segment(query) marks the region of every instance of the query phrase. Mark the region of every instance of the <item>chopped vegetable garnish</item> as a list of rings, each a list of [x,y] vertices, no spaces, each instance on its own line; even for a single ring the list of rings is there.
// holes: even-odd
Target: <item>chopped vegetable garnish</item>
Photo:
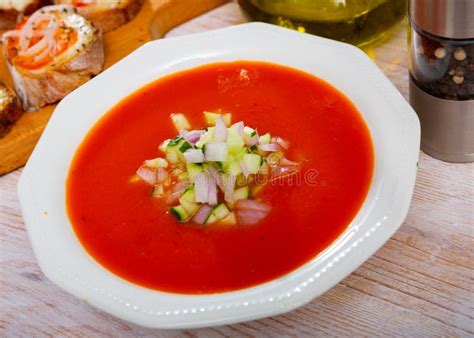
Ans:
[[[184,115],[185,114],[178,113],[174,114],[171,114],[171,118],[175,127],[179,133],[182,130],[189,130],[191,127],[190,123],[188,121]]]
[[[271,136],[268,132],[259,137],[258,131],[240,121],[231,126],[231,114],[222,114],[210,112],[203,112],[207,129],[192,130],[188,121],[183,114],[172,114],[171,119],[179,134],[173,138],[166,140],[159,146],[159,150],[165,154],[166,159],[159,157],[145,161],[136,172],[136,177],[153,186],[152,198],[166,198],[166,203],[171,206],[169,212],[181,222],[192,222],[203,225],[214,223],[226,225],[247,225],[256,224],[270,213],[272,206],[260,200],[259,195],[265,184],[277,178],[299,172],[299,163],[287,159],[284,153],[289,147],[289,142],[280,137]]]

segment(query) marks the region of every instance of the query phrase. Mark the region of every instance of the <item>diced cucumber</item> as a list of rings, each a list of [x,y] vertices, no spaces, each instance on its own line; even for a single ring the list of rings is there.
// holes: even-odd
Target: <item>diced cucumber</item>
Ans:
[[[199,140],[196,144],[196,147],[201,148],[206,144],[211,142],[214,140],[215,136],[215,127],[210,127],[207,132],[202,135]]]
[[[169,142],[167,142],[167,147],[170,147],[175,146],[184,139],[180,136],[177,136],[175,137],[174,138],[169,140]]]
[[[262,144],[269,144],[271,141],[271,135],[268,133],[265,134],[259,137],[259,143]]]
[[[223,169],[226,174],[228,174],[236,176],[242,173],[242,171],[238,162],[233,160],[225,162],[223,162]]]
[[[203,172],[203,168],[202,164],[194,163],[187,163],[186,166],[187,171],[189,179],[194,182],[194,178],[199,174]]]
[[[158,157],[158,158],[147,160],[144,161],[144,165],[151,168],[156,168],[161,167],[166,168],[168,167],[168,163],[165,159]]]
[[[170,213],[174,215],[180,222],[186,222],[189,217],[189,215],[182,205],[178,205],[180,206],[177,206],[170,208]]]
[[[223,225],[235,225],[237,222],[235,212],[230,212],[226,217],[222,219],[219,223]]]
[[[244,128],[244,134],[245,134],[250,138],[256,135],[257,135],[257,134],[256,130],[250,127],[246,126]]]
[[[166,154],[166,158],[169,162],[173,163],[177,163],[180,162],[180,158],[178,153],[174,150],[168,150]]]
[[[172,140],[168,139],[164,141],[160,144],[159,149],[160,151],[164,153],[166,152],[166,147],[167,149],[168,143]]]
[[[228,147],[228,151],[230,155],[235,155],[240,153],[244,147],[245,144],[243,139],[242,138],[234,128],[229,128],[228,130],[227,143]]]
[[[184,208],[186,212],[190,215],[194,214],[199,208],[199,206],[195,201],[195,195],[194,186],[190,186],[179,199],[180,205]]]
[[[191,126],[184,114],[180,113],[175,113],[170,116],[175,127],[178,132],[182,130],[187,130],[191,129]]]
[[[191,187],[188,187],[180,198],[180,202],[185,201],[195,203],[195,191],[194,186],[189,186]]]
[[[211,213],[207,221],[206,220],[206,224],[209,224],[217,221],[223,219],[228,216],[230,212],[226,206],[226,205],[222,203],[217,206],[214,209]]]
[[[232,115],[229,113],[224,114],[224,115],[217,113],[209,112],[205,111],[204,114],[205,120],[207,125],[210,126],[215,126],[217,118],[218,119],[221,115],[227,127],[229,127],[231,123],[231,119]]]
[[[175,138],[168,143],[166,150],[166,159],[172,163],[185,162],[183,154],[180,150],[181,147],[187,142],[181,138]]]
[[[193,147],[192,146],[192,145],[186,141],[184,141],[180,146],[179,148],[180,152],[184,153],[187,150]]]
[[[234,199],[234,202],[241,199],[247,199],[249,198],[250,190],[248,186],[246,186],[235,190],[233,195]]]
[[[190,202],[188,201],[182,201],[180,204],[185,210],[189,215],[193,215],[197,212],[200,207],[199,204]]]
[[[257,174],[263,161],[263,157],[257,154],[244,154],[243,157],[244,164],[245,164],[250,174]]]

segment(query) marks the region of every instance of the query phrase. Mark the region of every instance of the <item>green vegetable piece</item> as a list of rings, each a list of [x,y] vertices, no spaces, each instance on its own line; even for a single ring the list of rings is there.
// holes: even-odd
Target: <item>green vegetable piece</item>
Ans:
[[[180,136],[176,136],[167,143],[167,147],[171,147],[175,146],[182,140],[184,139]]]
[[[234,201],[235,202],[238,200],[244,199],[248,199],[250,194],[250,190],[248,186],[246,186],[235,190],[233,195]]]
[[[211,213],[207,221],[206,220],[206,224],[210,224],[215,222],[228,216],[230,212],[228,208],[227,208],[225,204],[222,203],[217,206],[214,209]]]
[[[271,141],[271,135],[268,133],[265,134],[259,137],[259,143],[262,144],[269,144]]]
[[[188,187],[180,198],[180,202],[185,201],[195,203],[195,191],[194,186],[189,186],[191,187]]]
[[[189,149],[192,148],[192,145],[186,141],[184,141],[179,148],[179,149],[182,153],[187,152],[185,151]]]
[[[244,154],[243,156],[243,160],[250,174],[257,174],[263,161],[263,157],[257,154]]]
[[[185,210],[188,214],[189,215],[193,215],[199,209],[199,205],[195,201],[195,193],[194,186],[190,186],[192,187],[187,188],[183,195],[179,198],[180,204]]]
[[[203,171],[203,167],[202,164],[198,163],[187,163],[186,166],[188,175],[190,180],[194,182],[194,178]]]
[[[215,134],[215,127],[210,127],[206,133],[201,136],[199,140],[196,144],[196,147],[201,148],[205,145],[205,144],[210,143],[214,140]]]
[[[183,206],[179,205],[180,206],[177,206],[170,208],[170,213],[175,216],[178,220],[180,222],[186,222],[189,217],[189,215],[186,211]]]
[[[227,142],[229,155],[236,155],[240,153],[243,149],[245,144],[243,139],[242,138],[235,129],[229,127],[228,131]]]

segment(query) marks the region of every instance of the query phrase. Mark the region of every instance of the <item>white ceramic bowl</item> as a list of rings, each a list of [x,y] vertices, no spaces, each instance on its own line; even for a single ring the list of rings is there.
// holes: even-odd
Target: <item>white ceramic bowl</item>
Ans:
[[[18,190],[24,220],[40,267],[49,279],[72,294],[113,315],[143,326],[157,328],[186,328],[225,324],[251,320],[286,312],[305,304],[335,285],[365,261],[390,238],[406,217],[414,187],[419,149],[420,133],[419,122],[414,112],[401,95],[375,64],[362,52],[353,46],[264,24],[252,23],[199,34],[156,41],[147,44],[66,97],[59,104],[20,178]],[[74,233],[65,210],[65,180],[73,154],[91,126],[118,101],[154,79],[178,71],[213,62],[234,60],[262,60],[290,66],[318,76],[335,86],[352,100],[363,115],[370,129],[375,149],[375,171],[369,194],[357,216],[340,238],[321,254],[291,273],[267,283],[238,291],[209,295],[181,295],[156,291],[137,286],[114,275],[94,261],[83,248]]]

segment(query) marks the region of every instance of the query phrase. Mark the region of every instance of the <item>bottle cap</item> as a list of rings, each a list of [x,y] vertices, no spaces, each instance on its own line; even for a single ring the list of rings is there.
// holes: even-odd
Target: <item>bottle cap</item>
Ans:
[[[409,7],[409,14],[411,22],[417,27],[422,30],[433,35],[451,39],[474,39],[474,0],[410,0]]]

